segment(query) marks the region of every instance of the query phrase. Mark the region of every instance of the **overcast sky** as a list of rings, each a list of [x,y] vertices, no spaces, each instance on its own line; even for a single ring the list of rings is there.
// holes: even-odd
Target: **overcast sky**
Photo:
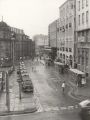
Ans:
[[[25,33],[26,34],[30,36],[32,38],[33,35],[38,34],[46,34],[47,36],[48,32],[48,25],[59,17],[59,9],[60,5],[61,5],[67,0],[0,0],[0,21],[1,21],[3,15],[3,20],[9,25],[13,27],[15,27],[23,29]]]

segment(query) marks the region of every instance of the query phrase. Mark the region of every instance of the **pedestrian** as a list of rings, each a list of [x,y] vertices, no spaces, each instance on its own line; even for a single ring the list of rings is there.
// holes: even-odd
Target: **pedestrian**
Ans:
[[[61,88],[62,86],[62,91],[64,94],[65,88],[66,86],[65,81],[63,82]]]
[[[84,77],[82,77],[82,82],[81,80],[82,84],[82,87],[84,87],[86,83],[86,81]]]
[[[32,73],[34,71],[34,67],[32,65]]]

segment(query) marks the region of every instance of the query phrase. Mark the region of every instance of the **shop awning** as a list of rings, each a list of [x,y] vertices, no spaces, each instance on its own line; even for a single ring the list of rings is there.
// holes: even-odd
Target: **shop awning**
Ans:
[[[71,69],[69,70],[77,74],[85,75],[85,73],[77,69]]]
[[[54,64],[59,65],[65,65],[62,63],[58,62],[54,62]]]

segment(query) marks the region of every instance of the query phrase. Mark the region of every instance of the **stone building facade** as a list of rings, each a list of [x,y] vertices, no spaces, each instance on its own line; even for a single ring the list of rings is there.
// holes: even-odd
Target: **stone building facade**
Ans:
[[[76,25],[77,37],[77,54],[76,58],[77,58],[78,69],[81,69],[79,70],[86,72],[84,73],[89,73],[90,76],[90,0],[77,0],[76,3],[76,19],[77,27]]]
[[[74,35],[75,29],[75,20],[74,22],[75,15],[74,10],[75,12],[74,5],[74,0],[67,0],[64,4],[59,7],[60,20],[59,21],[60,24],[58,25],[60,26],[59,31],[60,35],[59,33],[60,36],[59,41],[60,48],[59,46],[59,56],[62,62],[66,64],[68,64],[72,66],[73,66],[74,62],[74,45],[75,33]]]
[[[14,61],[14,62],[18,60],[20,60],[20,58],[30,58],[34,55],[35,51],[34,42],[30,39],[29,38],[27,35],[25,35],[23,30],[15,28],[13,28],[7,25],[5,22],[1,21],[0,24],[0,65],[3,66],[11,66],[13,63],[13,59]]]

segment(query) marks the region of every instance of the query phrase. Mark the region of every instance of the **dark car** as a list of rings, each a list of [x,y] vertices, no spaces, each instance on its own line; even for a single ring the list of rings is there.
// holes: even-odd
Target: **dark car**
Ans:
[[[29,76],[30,75],[25,75],[23,76],[22,77],[22,90],[25,92],[32,92],[33,94],[33,84]]]
[[[29,80],[25,80],[27,81],[23,81],[22,84],[22,90],[25,92],[32,92],[33,94],[33,85],[31,81]]]
[[[90,120],[90,99],[86,99],[88,100],[85,100],[79,103],[80,112],[80,116],[82,119],[83,120]]]

